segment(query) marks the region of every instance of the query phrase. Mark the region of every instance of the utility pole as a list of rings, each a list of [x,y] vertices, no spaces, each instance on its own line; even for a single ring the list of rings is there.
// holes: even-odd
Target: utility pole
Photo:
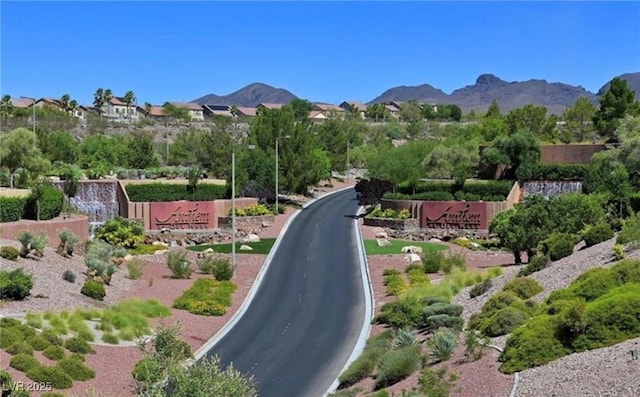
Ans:
[[[236,266],[236,235],[235,231],[236,225],[235,196],[236,194],[235,191],[235,149],[232,153],[232,267],[235,272]]]

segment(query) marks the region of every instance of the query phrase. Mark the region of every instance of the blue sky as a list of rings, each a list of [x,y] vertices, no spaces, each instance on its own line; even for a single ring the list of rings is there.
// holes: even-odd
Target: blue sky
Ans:
[[[640,70],[640,2],[530,2],[266,2],[153,2],[93,1],[39,2],[0,1],[1,24],[0,37],[0,90],[3,94],[59,97],[66,92],[83,104],[90,104],[97,87],[111,88],[115,95],[123,95],[126,90],[134,90],[140,102],[189,101],[209,93],[225,95],[253,82],[263,82],[311,100],[338,103],[344,100],[369,101],[392,86],[428,83],[447,92],[474,83],[479,74],[492,73],[510,82],[535,78],[580,85],[593,92],[615,75]]]

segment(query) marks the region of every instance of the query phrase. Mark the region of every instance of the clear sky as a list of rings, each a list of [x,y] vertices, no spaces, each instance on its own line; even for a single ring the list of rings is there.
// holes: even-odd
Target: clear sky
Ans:
[[[183,1],[161,2],[88,1],[42,2],[1,0],[0,4],[1,22],[0,92],[14,96],[60,97],[66,92],[83,104],[90,104],[96,88],[111,88],[115,96],[132,89],[140,102],[188,101],[210,93],[225,95],[255,81],[290,90],[299,97],[338,104],[344,100],[369,101],[389,88],[400,85],[430,84],[447,92],[469,85],[482,73],[492,73],[507,81],[536,79],[580,85],[594,92],[611,78],[622,73],[640,71],[640,2],[363,2],[359,1],[343,2],[245,2]]]

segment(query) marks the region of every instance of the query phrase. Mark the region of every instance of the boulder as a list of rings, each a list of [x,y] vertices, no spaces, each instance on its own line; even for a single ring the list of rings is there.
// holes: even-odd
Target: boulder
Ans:
[[[253,248],[247,245],[244,244],[239,247],[239,250],[244,251],[249,251],[253,250]]]
[[[389,240],[385,239],[378,239],[380,238],[376,239],[377,243],[377,244],[379,247],[390,246],[391,244],[391,242]]]
[[[404,256],[406,257],[404,258],[405,262],[410,263],[408,264],[417,263],[415,262],[420,263],[421,261],[421,260],[420,256],[414,253],[410,253]]]
[[[262,228],[266,228],[270,226],[271,224],[268,222],[264,222],[264,220],[261,224]]]
[[[162,241],[154,241],[153,240],[152,245],[158,246],[162,246],[166,247],[169,245],[166,242]]]
[[[158,250],[153,253],[156,255],[162,255],[168,252],[168,250],[164,249],[166,250]]]
[[[436,238],[431,238],[430,237],[429,242],[437,243],[441,243],[442,241],[440,239]]]
[[[250,233],[249,235],[248,233],[244,239],[244,242],[251,243],[256,243],[261,241],[259,236],[256,234],[254,234]]]
[[[415,246],[405,246],[401,248],[401,252],[404,253],[410,253],[419,254],[423,252],[421,247]]]

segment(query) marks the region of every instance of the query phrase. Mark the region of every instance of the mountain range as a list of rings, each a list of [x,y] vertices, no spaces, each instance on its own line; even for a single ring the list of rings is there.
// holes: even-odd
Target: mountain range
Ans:
[[[502,111],[508,111],[529,104],[546,106],[549,113],[556,114],[573,105],[578,97],[587,97],[595,103],[601,94],[607,90],[611,80],[605,83],[596,94],[581,87],[559,82],[550,83],[545,80],[531,79],[532,80],[507,82],[492,74],[482,74],[476,80],[475,84],[456,89],[450,94],[428,84],[413,86],[399,86],[388,89],[366,104],[386,102],[415,100],[422,102],[440,104],[455,104],[461,107],[463,111],[486,111],[493,100],[497,101]],[[262,83],[254,83],[228,95],[209,94],[191,101],[199,104],[232,105],[253,107],[261,103],[287,103],[299,97],[285,89],[273,87]],[[617,76],[627,81],[630,89],[636,91],[636,98],[640,100],[640,71]]]

